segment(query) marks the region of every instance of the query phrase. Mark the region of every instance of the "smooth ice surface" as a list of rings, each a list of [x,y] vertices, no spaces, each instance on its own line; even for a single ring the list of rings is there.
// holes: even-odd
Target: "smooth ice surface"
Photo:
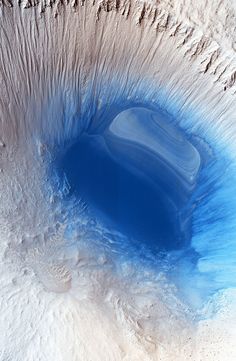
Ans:
[[[191,229],[191,209],[184,211],[195,184],[200,165],[200,156],[196,149],[176,127],[168,123],[159,113],[143,108],[131,108],[120,113],[103,133],[92,135],[82,135],[76,144],[71,147],[63,159],[61,165],[74,191],[101,215],[110,226],[136,240],[141,241],[154,248],[168,250],[182,248],[190,243]]]

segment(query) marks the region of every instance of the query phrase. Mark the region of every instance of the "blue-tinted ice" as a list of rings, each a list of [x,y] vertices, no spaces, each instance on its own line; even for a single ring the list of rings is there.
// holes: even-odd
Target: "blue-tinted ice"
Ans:
[[[136,240],[140,240],[152,248],[169,250],[181,248],[190,242],[191,230],[191,209],[188,209],[188,203],[195,186],[200,166],[200,155],[194,146],[188,141],[183,132],[170,123],[160,114],[145,108],[138,107],[122,111],[115,117],[101,133],[83,134],[76,143],[69,149],[62,162],[62,167],[65,172],[73,190],[78,193],[106,224]]]

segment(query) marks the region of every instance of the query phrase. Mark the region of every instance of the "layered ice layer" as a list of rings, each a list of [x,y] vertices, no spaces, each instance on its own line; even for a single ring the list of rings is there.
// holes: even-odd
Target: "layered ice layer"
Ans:
[[[186,134],[175,125],[171,124],[171,120],[160,112],[142,108],[131,108],[120,113],[111,123],[108,130],[105,135],[106,143],[113,157],[125,165],[136,168],[143,176],[147,175],[154,185],[159,186],[175,208],[177,210],[186,203],[195,186],[201,162],[199,153],[195,147],[188,141]]]

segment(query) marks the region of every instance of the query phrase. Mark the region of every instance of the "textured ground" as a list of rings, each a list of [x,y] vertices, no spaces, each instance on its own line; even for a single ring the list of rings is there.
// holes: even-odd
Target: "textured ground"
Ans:
[[[210,145],[224,150],[234,165],[236,105],[235,6],[234,1],[180,1],[158,0],[154,2],[128,1],[18,1],[0,0],[0,228],[1,232],[0,255],[0,361],[111,361],[116,360],[135,361],[158,360],[231,361],[236,358],[235,335],[236,323],[235,292],[230,286],[218,293],[206,303],[201,311],[201,322],[196,321],[197,315],[178,296],[174,284],[168,281],[163,273],[156,274],[135,259],[129,260],[113,256],[117,251],[111,235],[81,210],[77,231],[69,236],[65,231],[66,226],[75,224],[74,209],[79,210],[84,207],[76,200],[63,204],[69,189],[66,179],[61,182],[47,173],[58,152],[72,142],[84,130],[103,126],[105,112],[111,113],[115,103],[132,101],[157,105],[176,118],[176,123],[188,132],[208,140]],[[234,194],[231,192],[230,237],[224,228],[221,235],[223,247],[234,240]],[[212,258],[219,273],[226,264],[213,252],[202,258],[200,269],[205,273]]]

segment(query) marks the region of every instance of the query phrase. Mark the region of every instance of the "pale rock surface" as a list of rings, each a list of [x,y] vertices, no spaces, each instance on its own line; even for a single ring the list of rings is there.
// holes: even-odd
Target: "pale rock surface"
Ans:
[[[209,307],[220,304],[217,315],[195,324],[191,313],[175,294],[174,287],[164,279],[157,279],[141,266],[140,275],[134,265],[122,264],[122,271],[104,250],[90,250],[83,242],[83,235],[79,234],[82,245],[72,248],[65,246],[64,236],[55,224],[61,218],[60,230],[65,219],[59,201],[62,196],[49,191],[47,168],[57,148],[65,144],[87,127],[86,119],[79,124],[75,122],[77,112],[86,113],[86,98],[91,82],[95,85],[94,104],[108,107],[112,101],[105,89],[107,83],[115,86],[117,99],[121,94],[128,98],[142,98],[154,102],[158,96],[160,106],[174,113],[181,127],[209,135],[231,152],[235,150],[236,93],[235,33],[236,21],[235,2],[226,0],[202,1],[180,0],[136,1],[132,0],[110,1],[55,1],[27,0],[21,1],[1,0],[0,15],[0,226],[1,233],[0,254],[0,361],[113,361],[117,360],[134,361],[158,360],[167,361],[231,361],[236,359],[234,291],[227,291],[209,302]],[[138,93],[147,83],[146,93],[142,96]],[[191,124],[188,115],[192,112],[196,119]],[[69,191],[66,179],[63,193]],[[146,282],[141,278],[146,271]],[[132,86],[127,88],[128,79]]]

